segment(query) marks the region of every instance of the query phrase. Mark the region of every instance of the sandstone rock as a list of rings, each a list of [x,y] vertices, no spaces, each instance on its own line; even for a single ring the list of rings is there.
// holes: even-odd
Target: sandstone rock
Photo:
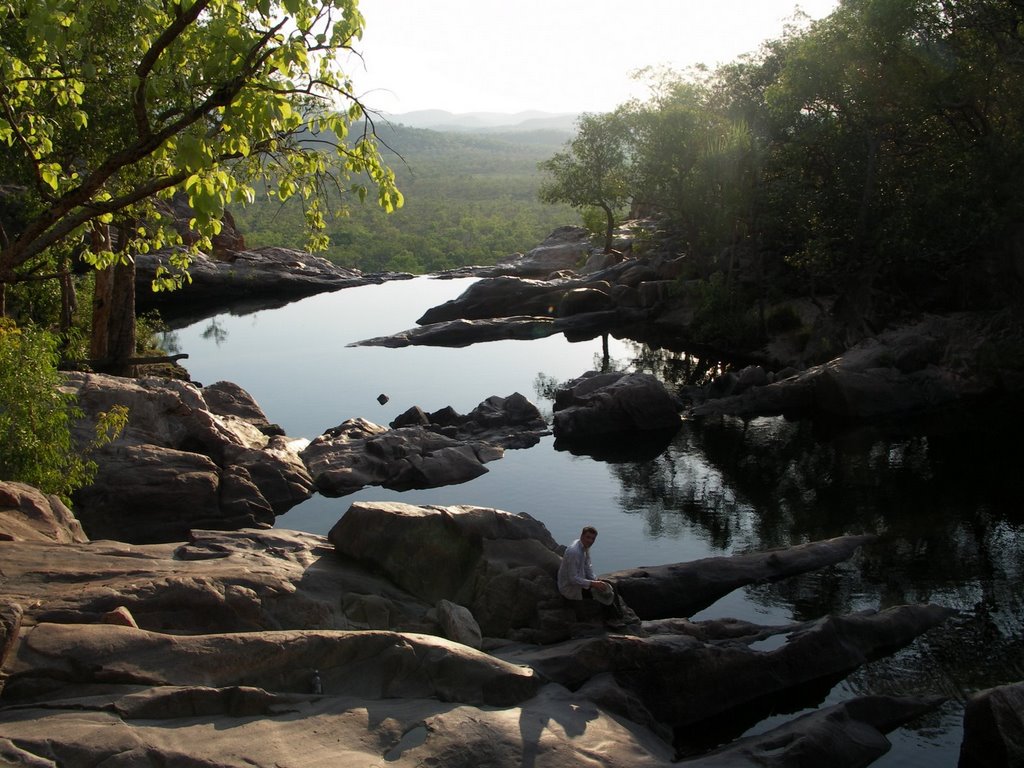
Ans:
[[[296,451],[296,444],[285,437],[265,435],[256,424],[266,424],[266,418],[247,394],[235,386],[223,383],[210,389],[223,415],[210,410],[201,391],[190,383],[160,378],[125,379],[97,374],[67,373],[66,389],[75,395],[86,416],[74,425],[75,441],[84,446],[93,439],[98,415],[117,405],[128,407],[128,425],[117,439],[92,453],[99,467],[94,482],[74,493],[75,511],[86,532],[93,537],[142,542],[185,540],[191,528],[239,528],[273,524],[275,517],[312,495],[313,482]]]
[[[559,302],[556,311],[557,317],[566,317],[582,313],[597,312],[602,312],[614,309],[614,305],[607,291],[592,287],[581,287],[566,291]]]
[[[507,397],[491,396],[474,408],[469,414],[461,415],[449,407],[428,414],[418,407],[414,406],[391,422],[390,426],[395,429],[410,426],[424,427],[434,432],[462,441],[483,441],[504,448],[528,448],[537,443],[542,435],[549,433],[546,422],[536,406],[518,392]]]
[[[382,282],[388,276],[364,276],[360,272],[339,267],[323,258],[301,251],[277,247],[264,247],[247,250],[224,250],[215,257],[200,253],[194,258],[189,270],[191,281],[183,290],[154,292],[150,287],[159,266],[168,266],[169,253],[162,251],[136,255],[137,307],[140,312],[158,309],[165,320],[182,323],[213,315],[230,307],[250,311],[283,305],[303,297],[344,288]]]
[[[954,611],[932,604],[833,617],[791,628],[786,643],[772,651],[757,651],[731,637],[724,641],[703,642],[690,635],[650,634],[647,638],[613,635],[584,638],[532,649],[524,648],[500,652],[501,657],[511,662],[528,664],[548,678],[575,690],[596,675],[611,674],[620,687],[636,697],[660,723],[676,728],[691,726],[725,712],[751,706],[819,680],[830,684],[881,652],[890,652],[950,618]]]
[[[313,440],[300,454],[320,493],[327,496],[342,496],[359,490],[368,485],[377,485],[397,490],[438,487],[465,482],[485,473],[484,463],[502,457],[502,448],[482,441],[466,442],[446,437],[421,427],[391,429],[360,419],[348,420]]]
[[[517,515],[493,509],[465,506],[435,507],[390,503],[355,502],[328,534],[338,553],[368,565],[389,577],[394,583],[430,604],[445,599],[468,607],[484,634],[498,637],[521,636],[561,638],[567,636],[569,614],[565,602],[554,586],[561,550],[543,524],[526,515]]]
[[[591,312],[556,318],[515,316],[490,319],[469,320],[459,319],[435,322],[424,326],[406,330],[392,335],[353,342],[347,346],[380,346],[394,348],[417,345],[453,347],[463,347],[474,343],[507,339],[534,340],[562,333],[571,341],[586,340],[608,332],[637,319],[631,312],[620,307],[614,310],[599,312]]]
[[[479,650],[482,646],[482,637],[479,626],[468,609],[443,598],[437,605],[438,621],[446,638]]]
[[[233,382],[219,381],[201,388],[202,396],[207,406],[212,413],[222,416],[233,416],[251,424],[267,435],[283,435],[283,431],[278,425],[270,423],[262,409],[250,394]]]
[[[935,709],[942,700],[930,698],[868,696],[855,699],[802,716],[766,733],[748,737],[712,754],[700,757],[690,764],[704,768],[790,768],[794,766],[829,766],[833,768],[858,768],[869,764],[888,752],[892,746],[884,734]]]
[[[124,607],[142,629],[180,633],[236,632],[287,629],[385,629],[437,633],[437,624],[426,616],[431,607],[388,582],[336,557],[325,538],[309,534],[276,529],[239,531],[196,531],[188,543],[130,545],[108,541],[58,545],[51,542],[0,542],[0,559],[6,579],[1,594],[13,604],[23,606],[26,624],[50,621],[81,623],[100,622],[105,614]],[[370,623],[361,600],[370,596],[384,606]]]
[[[962,347],[977,340],[975,326],[984,320],[972,316],[958,316],[949,318],[928,318],[908,326],[893,329],[853,347],[834,359],[788,376],[777,376],[773,384],[717,393],[724,396],[698,404],[692,410],[693,416],[714,416],[725,414],[744,416],[783,414],[788,416],[813,418],[839,425],[874,421],[895,416],[933,412],[953,403],[998,390],[999,386],[973,370]]]
[[[33,487],[22,483],[0,481],[0,540],[21,541],[84,542],[88,540],[79,522],[58,497],[45,494]]]
[[[1007,768],[1024,764],[1024,684],[1018,683],[985,690],[970,697],[965,708],[964,719],[964,735],[957,768]]]
[[[485,473],[484,463],[501,458],[506,448],[525,448],[534,445],[549,430],[538,409],[518,392],[506,397],[491,396],[466,415],[459,414],[449,407],[429,414],[414,406],[391,422],[391,430],[363,419],[351,419],[325,432],[302,451],[301,457],[313,475],[318,489],[325,495],[339,496],[354,492],[370,484],[399,490],[436,487],[464,482]]]
[[[129,610],[123,606],[120,606],[100,617],[100,623],[129,627],[137,629],[139,628]]]
[[[559,332],[557,325],[550,318],[516,316],[496,319],[470,320],[458,319],[436,322],[383,337],[378,337],[352,342],[347,346],[379,346],[391,348],[398,348],[415,345],[454,347],[463,347],[475,343],[508,339],[533,340],[548,337]]]
[[[351,697],[277,694],[242,686],[221,688],[193,687],[150,687],[135,693],[112,692],[40,707],[25,706],[0,715],[0,756],[18,766],[127,764],[214,765],[230,768],[278,768],[291,765],[394,766],[401,768],[435,765],[451,768],[592,768],[597,760],[604,768],[671,768],[672,750],[644,729],[630,726],[558,686],[546,686],[534,697],[515,707],[497,708],[420,698],[362,701]]]
[[[23,617],[23,609],[18,603],[6,597],[0,597],[0,671],[4,667],[20,631]],[[2,692],[4,679],[0,674],[0,692]]]
[[[851,535],[777,550],[702,559],[684,563],[627,569],[601,576],[613,583],[624,599],[642,619],[692,616],[732,591],[752,583],[775,580],[820,569],[849,559],[858,548],[875,539],[872,535]]]
[[[325,690],[340,695],[372,699],[395,698],[431,698],[482,705],[509,706],[528,699],[538,691],[541,681],[531,670],[505,662],[457,643],[431,636],[374,631],[295,630],[206,635],[169,635],[104,624],[79,625],[41,624],[26,630],[8,666],[4,697],[7,702],[31,700],[42,694],[61,696],[58,691],[109,682],[125,685],[166,686],[251,686],[277,693],[307,693],[312,669],[319,670]]]
[[[591,234],[585,227],[565,226],[554,230],[540,245],[521,256],[517,255],[498,264],[508,272],[523,276],[542,277],[562,269],[579,269],[584,263],[590,251]]]
[[[438,508],[356,503],[332,531],[333,552],[322,537],[283,530],[199,531],[185,544],[132,545],[114,542],[0,541],[4,586],[0,598],[0,677],[5,683],[0,711],[0,760],[20,765],[87,765],[111,762],[253,766],[325,762],[516,766],[655,766],[673,764],[668,727],[699,729],[715,714],[745,726],[743,715],[810,681],[833,681],[867,659],[900,646],[950,614],[937,606],[911,606],[771,628],[727,620],[695,623],[675,618],[646,623],[647,637],[593,631],[589,636],[542,647],[500,643],[500,638],[548,642],[564,639],[571,617],[553,584],[561,550],[541,523],[527,516],[474,507]],[[848,705],[844,714],[824,712],[727,748],[739,766],[769,752],[776,765],[800,764],[803,755],[844,767],[885,746],[876,734],[922,710],[886,699]],[[443,599],[466,607],[497,649],[491,656],[442,638],[433,605]],[[102,623],[111,612],[134,618],[142,629]],[[726,751],[691,760],[693,766],[722,764]],[[793,557],[806,568],[821,567],[819,557]],[[312,670],[319,670],[323,693],[311,689]],[[771,651],[758,650],[760,640],[781,638]]]
[[[557,440],[578,441],[597,435],[623,432],[665,429],[679,426],[681,405],[656,378],[648,374],[613,372],[603,373],[592,371],[567,383],[556,392],[554,407],[554,431]]]
[[[428,310],[416,321],[419,326],[454,320],[474,320],[522,316],[553,317],[563,295],[574,285],[564,281],[553,283],[506,276],[482,279],[472,284],[458,297]]]

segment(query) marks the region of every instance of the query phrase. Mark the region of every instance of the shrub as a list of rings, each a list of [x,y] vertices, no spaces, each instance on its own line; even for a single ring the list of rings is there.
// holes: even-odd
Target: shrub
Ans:
[[[71,395],[61,392],[62,379],[58,369],[58,338],[51,333],[30,327],[20,328],[8,319],[0,318],[0,479],[24,482],[58,496],[68,504],[72,491],[92,481],[97,467],[75,449],[71,435],[71,422],[82,415]],[[127,418],[127,409],[121,408],[100,417],[95,445],[111,439],[119,433]]]

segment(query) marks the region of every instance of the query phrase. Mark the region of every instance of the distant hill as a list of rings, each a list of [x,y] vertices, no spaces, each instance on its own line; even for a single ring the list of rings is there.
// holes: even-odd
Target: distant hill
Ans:
[[[384,113],[383,117],[393,124],[416,128],[445,131],[466,132],[511,132],[545,130],[554,130],[574,133],[579,113],[560,113],[556,114],[537,111],[526,111],[515,113],[473,112],[469,113],[453,113],[442,110],[420,110],[406,113]]]
[[[384,161],[393,169],[406,201],[404,207],[388,216],[373,202],[373,193],[363,206],[347,194],[348,215],[338,218],[329,215],[327,227],[331,242],[324,256],[338,264],[371,272],[390,271],[433,272],[469,264],[492,264],[500,258],[533,248],[557,227],[580,222],[579,214],[566,206],[541,204],[536,193],[542,177],[537,164],[557,153],[572,136],[571,127],[550,128],[539,113],[480,116],[475,128],[458,127],[412,128],[393,114],[388,121],[373,120]],[[259,197],[253,205],[231,211],[249,246],[274,245],[301,248],[305,241],[303,214],[296,198],[283,206]],[[425,119],[431,122],[448,113],[430,112]],[[360,136],[365,126],[356,123],[350,135]]]

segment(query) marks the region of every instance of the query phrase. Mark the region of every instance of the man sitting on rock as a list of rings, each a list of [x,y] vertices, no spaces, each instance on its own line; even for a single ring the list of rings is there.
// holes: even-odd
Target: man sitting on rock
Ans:
[[[567,548],[564,554],[558,571],[557,582],[560,593],[570,601],[595,600],[602,605],[606,623],[613,628],[625,627],[627,610],[609,582],[598,580],[594,574],[589,551],[597,537],[597,530],[591,526],[587,526],[582,529],[580,537]],[[634,620],[636,616],[629,612]]]

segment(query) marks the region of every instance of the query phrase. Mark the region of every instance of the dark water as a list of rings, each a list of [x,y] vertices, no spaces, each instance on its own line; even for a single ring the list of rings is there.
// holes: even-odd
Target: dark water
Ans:
[[[850,533],[876,532],[881,538],[845,564],[777,584],[751,587],[726,597],[694,618],[733,616],[766,624],[818,618],[826,614],[929,601],[959,609],[958,618],[893,656],[873,662],[832,687],[776,704],[777,713],[755,712],[748,721],[725,723],[721,738],[766,730],[806,709],[864,694],[940,694],[950,698],[940,711],[890,735],[894,748],[875,766],[956,766],[963,699],[975,690],[1024,679],[1021,574],[1024,476],[1018,462],[1019,417],[1004,409],[992,414],[953,412],[940,422],[828,435],[811,424],[774,418],[688,422],[671,438],[647,447],[641,456],[608,455],[601,460],[555,450],[550,436],[529,450],[508,451],[484,476],[459,486],[401,493],[372,488],[342,499],[314,498],[279,518],[279,526],[325,534],[354,500],[403,500],[411,503],[474,504],[530,514],[544,522],[557,540],[568,544],[588,522],[601,531],[593,555],[599,572],[782,546]],[[521,392],[550,415],[549,386],[601,365],[601,340],[570,344],[562,338],[486,343],[461,349],[346,347],[347,343],[408,329],[425,310],[460,293],[470,282],[417,279],[317,296],[282,308],[238,317],[223,315],[173,333],[193,379],[205,383],[227,378],[246,388],[288,435],[309,437],[357,415],[384,425],[414,404],[430,411],[449,405],[464,414],[488,396]],[[653,372],[671,386],[700,379],[708,365],[693,358],[612,339],[609,350],[612,368]],[[376,401],[381,392],[391,399],[384,407]]]

